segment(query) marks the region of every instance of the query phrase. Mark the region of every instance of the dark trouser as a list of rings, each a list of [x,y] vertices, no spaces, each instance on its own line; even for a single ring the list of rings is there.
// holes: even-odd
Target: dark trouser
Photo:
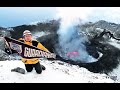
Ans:
[[[25,69],[26,67],[27,72],[31,72],[33,70],[33,66],[34,67],[37,73],[40,74],[42,73],[42,68],[39,62],[35,64],[25,64]]]

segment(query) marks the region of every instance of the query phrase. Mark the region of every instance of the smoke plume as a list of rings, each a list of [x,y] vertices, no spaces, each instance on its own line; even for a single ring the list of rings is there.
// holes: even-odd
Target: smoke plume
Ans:
[[[57,33],[58,33],[59,37],[59,49],[57,49],[57,51],[61,57],[62,57],[67,60],[68,59],[76,61],[88,63],[88,62],[92,62],[97,61],[94,58],[87,53],[86,48],[84,44],[84,43],[88,41],[87,37],[80,33],[79,32],[75,27],[77,24],[81,24],[83,20],[84,21],[87,17],[87,15],[85,14],[89,13],[87,11],[83,14],[82,14],[81,18],[75,15],[76,14],[72,15],[68,15],[70,16],[65,15],[63,13],[61,14],[59,14],[64,16],[61,16],[61,24],[59,29]],[[72,12],[70,13],[72,14]]]

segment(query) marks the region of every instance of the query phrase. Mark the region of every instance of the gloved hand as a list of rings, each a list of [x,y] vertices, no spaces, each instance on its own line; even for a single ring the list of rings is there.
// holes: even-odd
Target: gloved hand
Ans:
[[[11,52],[9,48],[5,48],[5,52],[10,55],[10,54],[17,53],[17,51],[11,49]]]
[[[5,48],[5,52],[10,55],[11,53],[9,49],[7,48]]]

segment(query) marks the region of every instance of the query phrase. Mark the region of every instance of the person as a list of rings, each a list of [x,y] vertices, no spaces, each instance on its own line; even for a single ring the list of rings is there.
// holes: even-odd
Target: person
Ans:
[[[31,72],[33,69],[34,67],[36,71],[38,74],[41,74],[43,69],[44,71],[46,68],[42,65],[40,64],[39,59],[40,58],[31,58],[33,59],[22,58],[22,61],[25,65],[25,69],[26,67],[27,72]],[[42,45],[39,41],[35,40],[32,39],[32,34],[29,30],[25,30],[23,33],[23,38],[21,38],[17,39],[25,43],[26,44],[31,45],[29,46],[34,46],[38,48],[47,52],[49,52],[49,50]]]

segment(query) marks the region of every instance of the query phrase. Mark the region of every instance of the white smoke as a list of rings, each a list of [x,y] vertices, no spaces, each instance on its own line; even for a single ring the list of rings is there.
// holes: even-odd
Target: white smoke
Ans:
[[[77,29],[76,31],[75,27],[77,24],[81,24],[85,22],[86,22],[88,16],[86,16],[90,14],[88,13],[91,13],[92,8],[88,9],[89,8],[85,9],[87,8],[72,8],[68,7],[70,8],[59,8],[58,11],[58,18],[59,16],[62,20],[61,21],[60,29],[58,30],[59,40],[59,44],[61,48],[60,49],[62,50],[58,50],[59,55],[66,59],[71,59],[76,61],[85,62],[93,62],[97,60],[93,59],[93,57],[89,56],[86,50],[86,47],[84,45],[85,42],[89,40],[83,35],[79,35]],[[78,55],[70,57],[69,57],[66,55],[70,52],[78,52]]]
[[[60,18],[66,19],[66,22],[72,21],[73,19],[78,18],[82,19],[82,22],[90,22],[88,21],[93,22],[95,22],[100,20],[104,20],[110,22],[116,23],[119,24],[120,22],[120,7],[56,7],[57,12],[56,16],[57,18],[62,17]]]

